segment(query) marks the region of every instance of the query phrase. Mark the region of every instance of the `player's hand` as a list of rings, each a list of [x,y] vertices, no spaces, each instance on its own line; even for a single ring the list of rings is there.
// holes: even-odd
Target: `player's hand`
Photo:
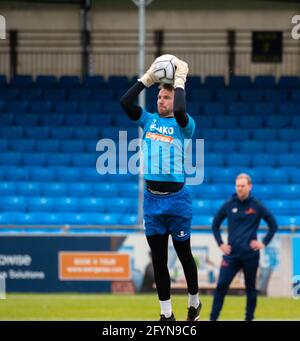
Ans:
[[[231,252],[231,246],[227,244],[221,244],[220,247],[221,251],[226,255],[229,255]]]
[[[188,65],[187,63],[177,58],[176,58],[175,62],[176,68],[174,80],[174,88],[180,87],[183,89],[185,88],[185,84],[187,76],[189,70]]]
[[[255,251],[259,250],[264,248],[266,246],[263,243],[256,240],[252,240],[250,243],[250,247]]]
[[[155,77],[154,70],[154,66],[155,60],[151,65],[150,67],[143,76],[139,79],[138,80],[142,82],[147,88],[151,86],[155,83],[157,83],[160,81]]]

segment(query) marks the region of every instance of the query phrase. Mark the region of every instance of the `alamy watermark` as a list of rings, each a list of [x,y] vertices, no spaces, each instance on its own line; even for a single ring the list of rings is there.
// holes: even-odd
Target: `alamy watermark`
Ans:
[[[4,16],[2,15],[0,15],[0,39],[6,39],[6,20]]]
[[[194,140],[188,139],[180,140],[167,135],[159,134],[150,132],[146,133],[147,141],[143,139],[137,138],[128,141],[127,135],[127,131],[119,131],[119,142],[107,138],[99,140],[96,147],[96,151],[102,152],[97,161],[96,167],[99,174],[130,174],[137,175],[140,171],[145,175],[170,175],[184,179],[185,176],[187,185],[198,185],[202,183],[204,178],[204,139],[198,139]]]
[[[292,39],[297,40],[299,40],[300,38],[300,15],[296,15],[292,17],[291,23],[296,25],[292,28],[291,34],[292,38]]]

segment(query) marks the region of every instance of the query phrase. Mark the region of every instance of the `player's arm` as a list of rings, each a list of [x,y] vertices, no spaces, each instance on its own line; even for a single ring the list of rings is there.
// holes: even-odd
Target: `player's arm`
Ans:
[[[263,243],[266,247],[269,244],[277,230],[278,230],[278,225],[276,220],[272,213],[267,209],[264,205],[260,204],[261,214],[262,219],[267,223],[269,229],[267,233],[263,239]]]
[[[188,71],[188,65],[183,60],[177,59],[175,63],[176,67],[174,83],[174,105],[173,110],[175,119],[180,127],[184,128],[188,125],[189,121],[189,117],[186,113],[185,88],[185,84]]]
[[[140,119],[142,114],[142,108],[135,103],[136,100],[138,96],[146,87],[150,87],[152,85],[157,82],[157,80],[153,72],[153,67],[154,63],[153,63],[144,75],[121,97],[120,102],[120,103],[124,110],[127,114],[132,120],[136,121]]]
[[[225,203],[219,210],[215,216],[213,220],[212,226],[212,230],[216,241],[218,245],[224,254],[230,254],[231,250],[231,246],[227,244],[224,243],[221,234],[220,227],[222,223],[226,217],[226,209],[227,203]]]

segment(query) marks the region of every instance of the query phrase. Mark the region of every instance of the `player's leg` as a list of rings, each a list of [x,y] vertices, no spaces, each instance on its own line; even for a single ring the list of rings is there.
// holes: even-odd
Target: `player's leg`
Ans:
[[[198,279],[197,268],[194,258],[192,254],[190,242],[190,238],[183,241],[174,239],[173,236],[173,244],[184,271],[188,289],[188,315],[187,320],[191,320],[194,321],[198,320],[200,316],[201,304],[199,297]]]
[[[173,318],[172,309],[170,295],[170,277],[167,264],[168,260],[168,234],[163,235],[155,235],[147,236],[147,240],[151,250],[154,273],[155,282],[160,303],[161,309],[161,318]]]
[[[223,306],[224,300],[230,285],[233,279],[237,273],[240,269],[240,264],[238,260],[233,259],[223,258],[221,266],[220,271],[219,277],[216,289],[214,295],[213,303],[210,318],[211,321],[216,321],[218,318],[221,310]]]
[[[243,261],[243,270],[245,279],[246,293],[247,297],[246,310],[245,321],[249,321],[253,320],[257,301],[256,279],[258,266],[259,264],[259,255],[256,256]]]

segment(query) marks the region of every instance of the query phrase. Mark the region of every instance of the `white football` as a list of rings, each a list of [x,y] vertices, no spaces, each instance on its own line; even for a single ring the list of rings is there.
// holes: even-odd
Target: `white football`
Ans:
[[[154,73],[156,77],[160,82],[161,83],[169,84],[173,84],[174,80],[175,70],[176,66],[175,65],[175,61],[176,57],[170,54],[166,54],[159,57],[155,60],[154,67]]]

